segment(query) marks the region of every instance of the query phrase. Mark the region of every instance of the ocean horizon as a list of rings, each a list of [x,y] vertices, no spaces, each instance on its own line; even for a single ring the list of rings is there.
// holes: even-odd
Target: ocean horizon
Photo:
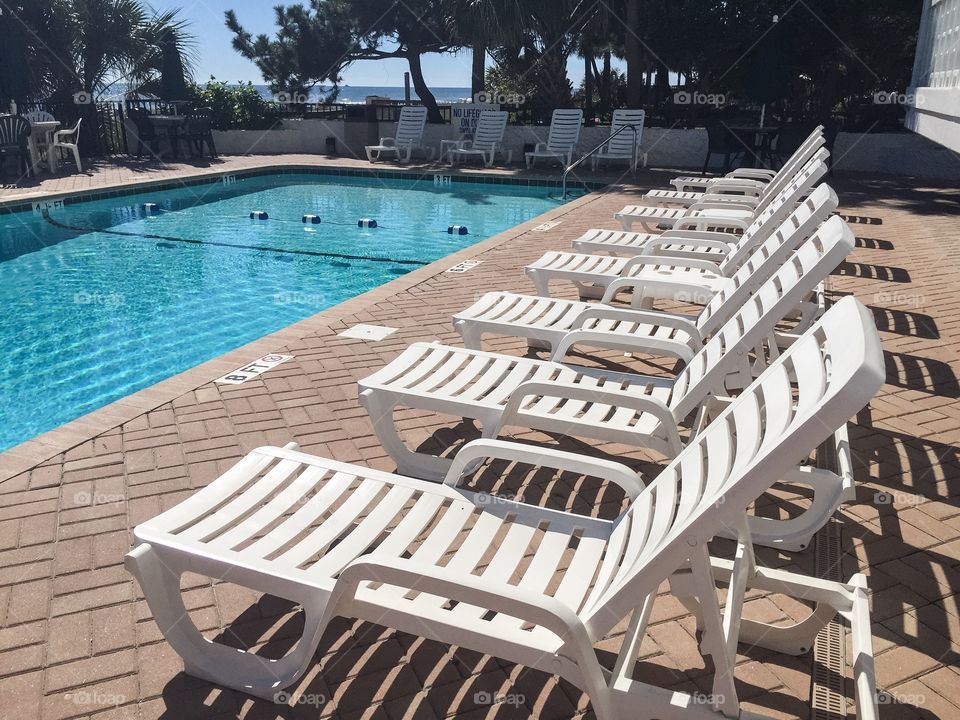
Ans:
[[[404,100],[404,88],[400,86],[379,86],[343,85],[335,102],[351,104],[363,104],[368,96],[378,96],[398,100]],[[459,102],[469,102],[472,97],[471,87],[433,87],[431,89],[439,103],[445,104]],[[99,98],[103,100],[124,100],[127,89],[121,84],[115,84],[112,92]],[[308,95],[307,102],[317,102],[331,89],[327,87],[316,87]],[[274,95],[266,84],[254,84],[254,87],[264,99],[270,100]],[[411,89],[411,99],[417,99],[417,94]],[[232,87],[238,84],[229,83]]]

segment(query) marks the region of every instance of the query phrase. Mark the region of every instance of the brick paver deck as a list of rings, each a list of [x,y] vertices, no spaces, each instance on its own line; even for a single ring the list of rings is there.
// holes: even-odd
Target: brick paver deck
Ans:
[[[622,188],[579,202],[552,231],[507,233],[464,252],[484,262],[462,276],[441,272],[449,263],[420,270],[313,320],[268,349],[293,353],[295,359],[239,387],[186,381],[174,398],[0,483],[0,715],[4,718],[205,718],[209,717],[462,718],[592,718],[587,698],[568,684],[506,662],[367,624],[341,619],[326,632],[308,675],[291,691],[290,708],[251,698],[184,675],[179,658],[161,638],[136,585],[121,565],[132,527],[192,494],[253,447],[296,440],[308,452],[392,470],[356,398],[355,382],[417,340],[458,341],[448,318],[487,289],[532,290],[519,269],[547,249],[563,249],[586,227],[613,227],[612,214],[640,189]],[[883,179],[834,178],[842,209],[860,238],[850,259],[831,280],[831,295],[854,293],[874,310],[886,352],[889,378],[880,395],[856,419],[851,434],[860,484],[857,501],[840,512],[846,576],[860,568],[870,576],[879,683],[889,694],[882,718],[960,718],[958,655],[960,651],[960,501],[958,338],[958,191]],[[194,576],[183,583],[192,618],[211,638],[281,654],[297,639],[298,616],[288,603]],[[710,693],[709,669],[696,651],[692,620],[668,594],[660,596],[636,671],[674,688]],[[748,708],[787,718],[809,716],[810,660],[741,648],[737,687]],[[609,516],[622,506],[619,494],[562,477],[507,478],[497,491],[523,493],[524,499]],[[424,413],[404,412],[400,423],[409,444],[452,447],[475,432],[471,427]],[[136,169],[107,167],[87,179],[47,180],[36,192],[81,189],[138,176]],[[744,613],[770,621],[796,616],[803,609],[778,597],[753,596]],[[357,323],[385,324],[400,330],[380,343],[342,339],[336,333]],[[762,553],[765,563],[812,568],[811,554]],[[615,361],[647,373],[662,370],[652,361],[602,353],[597,362]],[[649,468],[653,458],[609,444],[595,448]],[[491,347],[521,353],[520,343],[502,339]],[[639,183],[663,185],[665,175],[648,172]],[[599,649],[616,652],[620,637],[614,632]],[[485,705],[483,692],[508,701]],[[226,159],[238,167],[263,159]]]

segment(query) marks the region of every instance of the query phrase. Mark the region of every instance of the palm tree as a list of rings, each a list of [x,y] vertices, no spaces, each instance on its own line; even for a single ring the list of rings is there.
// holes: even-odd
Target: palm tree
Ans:
[[[40,96],[64,99],[81,90],[96,96],[114,84],[127,83],[133,88],[140,88],[156,82],[159,76],[164,38],[170,38],[187,73],[192,69],[192,38],[177,11],[154,12],[143,0],[32,0],[23,3],[19,16],[26,30],[28,63],[31,69],[33,86]]]

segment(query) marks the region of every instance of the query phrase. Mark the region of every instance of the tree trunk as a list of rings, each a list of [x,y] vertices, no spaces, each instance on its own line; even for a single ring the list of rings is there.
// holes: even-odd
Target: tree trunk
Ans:
[[[603,59],[603,66],[601,84],[601,103],[605,112],[612,110],[614,102],[613,95],[612,73],[611,62],[611,51],[608,47],[604,52]]]
[[[666,65],[657,60],[656,71],[656,101],[658,102],[668,97],[670,93],[669,74],[669,70]]]
[[[473,45],[472,55],[471,91],[474,98],[485,89],[485,63],[487,47],[485,43],[478,42]]]
[[[640,28],[640,19],[641,15],[640,0],[627,0],[626,17],[625,50],[625,56],[627,67],[627,106],[635,109],[642,105],[642,61],[643,57],[641,44],[638,35]]]
[[[428,109],[428,122],[433,123],[442,123],[443,119],[434,96],[425,82],[422,70],[421,59],[421,54],[415,49],[411,49],[407,55],[408,63],[410,68],[411,78],[416,92],[423,105]]]
[[[585,118],[588,125],[592,125],[593,121],[593,107],[594,81],[592,62],[592,53],[586,49],[584,49],[584,111]]]

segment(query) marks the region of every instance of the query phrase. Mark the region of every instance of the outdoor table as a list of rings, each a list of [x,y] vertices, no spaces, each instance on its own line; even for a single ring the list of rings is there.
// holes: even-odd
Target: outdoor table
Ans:
[[[148,120],[154,127],[158,135],[160,130],[165,130],[169,139],[173,158],[179,158],[178,141],[179,129],[187,120],[186,116],[174,115],[149,115]]]
[[[36,175],[39,168],[42,164],[41,149],[39,141],[43,137],[46,141],[46,149],[49,156],[52,140],[52,135],[60,128],[61,124],[59,121],[40,121],[31,123],[31,130],[28,140],[28,148],[31,160],[30,174]]]
[[[460,146],[463,141],[460,139],[453,140],[445,139],[440,141],[440,149],[439,162],[443,163],[445,155],[452,163],[452,151],[460,147]]]
[[[743,144],[751,150],[750,167],[756,167],[758,158],[762,163],[765,159],[772,161],[773,157],[771,145],[779,131],[779,127],[735,126],[729,129],[738,136]]]

